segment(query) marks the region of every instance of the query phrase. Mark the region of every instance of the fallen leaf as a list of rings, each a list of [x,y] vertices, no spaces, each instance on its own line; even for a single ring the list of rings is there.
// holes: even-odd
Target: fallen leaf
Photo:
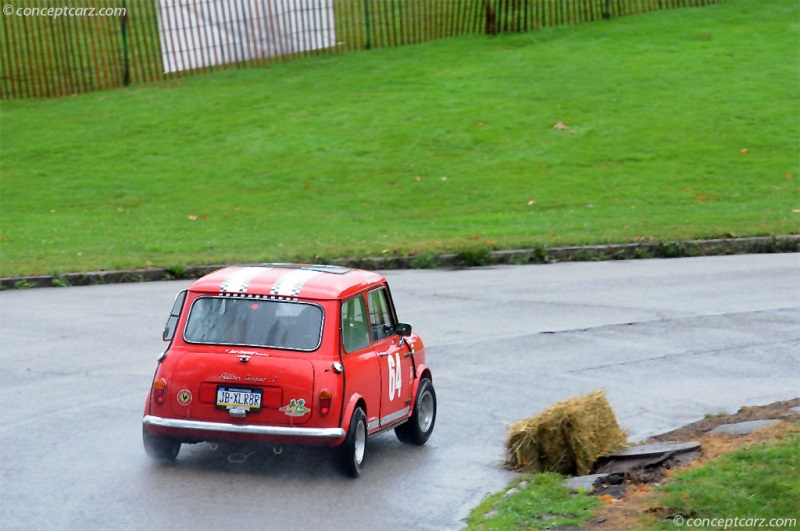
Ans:
[[[192,221],[196,221],[198,218],[198,216],[194,215],[190,215],[189,214],[188,219]]]
[[[554,128],[552,129],[561,130],[568,130],[571,128],[562,122],[560,121],[552,127]]]
[[[745,148],[746,149],[742,149],[741,152],[742,154],[746,154],[750,151],[749,150]]]
[[[420,182],[422,178],[419,176],[415,176],[414,179],[415,181]]]

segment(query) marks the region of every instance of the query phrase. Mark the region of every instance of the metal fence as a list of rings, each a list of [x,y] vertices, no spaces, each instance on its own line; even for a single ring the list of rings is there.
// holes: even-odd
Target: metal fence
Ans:
[[[574,24],[671,8],[702,6],[725,0],[69,0],[5,0],[0,28],[0,95],[2,99],[63,96],[231,68],[242,68],[281,62],[311,55],[337,53],[380,47],[401,46],[466,34],[524,32],[546,27]]]

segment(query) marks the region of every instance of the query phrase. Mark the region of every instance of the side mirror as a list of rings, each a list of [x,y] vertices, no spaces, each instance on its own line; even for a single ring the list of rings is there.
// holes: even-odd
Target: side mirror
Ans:
[[[412,327],[410,324],[402,323],[397,323],[394,328],[394,332],[399,335],[403,337],[407,337],[411,335],[412,331]]]

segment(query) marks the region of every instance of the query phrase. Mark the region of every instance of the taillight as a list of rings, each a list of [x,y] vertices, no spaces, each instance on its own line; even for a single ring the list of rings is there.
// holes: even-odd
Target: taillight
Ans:
[[[323,415],[327,415],[330,411],[332,400],[332,393],[329,389],[325,389],[321,391],[319,396],[320,412]]]
[[[153,382],[153,397],[157,405],[161,405],[164,403],[166,394],[166,381],[163,379],[159,379]]]

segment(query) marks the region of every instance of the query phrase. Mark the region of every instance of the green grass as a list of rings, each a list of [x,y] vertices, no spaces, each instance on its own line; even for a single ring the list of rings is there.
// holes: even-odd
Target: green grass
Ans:
[[[774,519],[785,519],[794,518],[794,525],[776,526],[785,529],[800,529],[798,511],[800,504],[800,436],[796,435],[776,444],[759,446],[725,455],[703,467],[679,475],[664,488],[666,495],[658,502],[674,514],[687,519],[763,519],[768,522]],[[651,529],[670,530],[676,527],[672,520],[662,520],[651,524]],[[741,527],[760,527],[751,521],[750,525]],[[709,527],[693,526],[699,528],[721,528],[705,524]]]
[[[760,521],[777,523],[778,518],[786,525],[773,528],[798,529],[797,509],[800,505],[800,437],[794,429],[786,439],[778,438],[769,443],[734,452],[711,461],[704,466],[679,474],[660,489],[665,493],[656,500],[659,515],[669,514],[667,518],[655,517],[652,512],[644,512],[640,518],[633,511],[615,524],[634,529],[673,530],[680,526],[701,529],[717,529],[727,527],[756,528]],[[603,505],[597,498],[572,491],[564,486],[563,477],[557,474],[549,473],[521,477],[503,491],[488,497],[465,518],[468,531],[527,529],[535,530],[579,526],[594,517],[594,511]],[[711,525],[712,518],[724,523]],[[741,525],[731,523],[738,518]],[[793,524],[785,520],[795,518]]]
[[[521,247],[798,233],[800,198],[798,74],[798,6],[794,2],[733,0],[698,9],[679,9],[576,26],[494,37],[470,36],[406,47],[328,56],[61,99],[0,102],[0,276],[136,267],[286,260],[323,261],[334,257]],[[569,130],[552,129],[557,122],[568,124]]]
[[[522,529],[535,530],[577,526],[589,519],[592,515],[593,510],[603,505],[598,499],[581,493],[575,493],[564,485],[564,479],[561,475],[553,473],[526,476],[514,482],[506,490],[488,497],[465,518],[468,531],[503,531],[511,529]]]

